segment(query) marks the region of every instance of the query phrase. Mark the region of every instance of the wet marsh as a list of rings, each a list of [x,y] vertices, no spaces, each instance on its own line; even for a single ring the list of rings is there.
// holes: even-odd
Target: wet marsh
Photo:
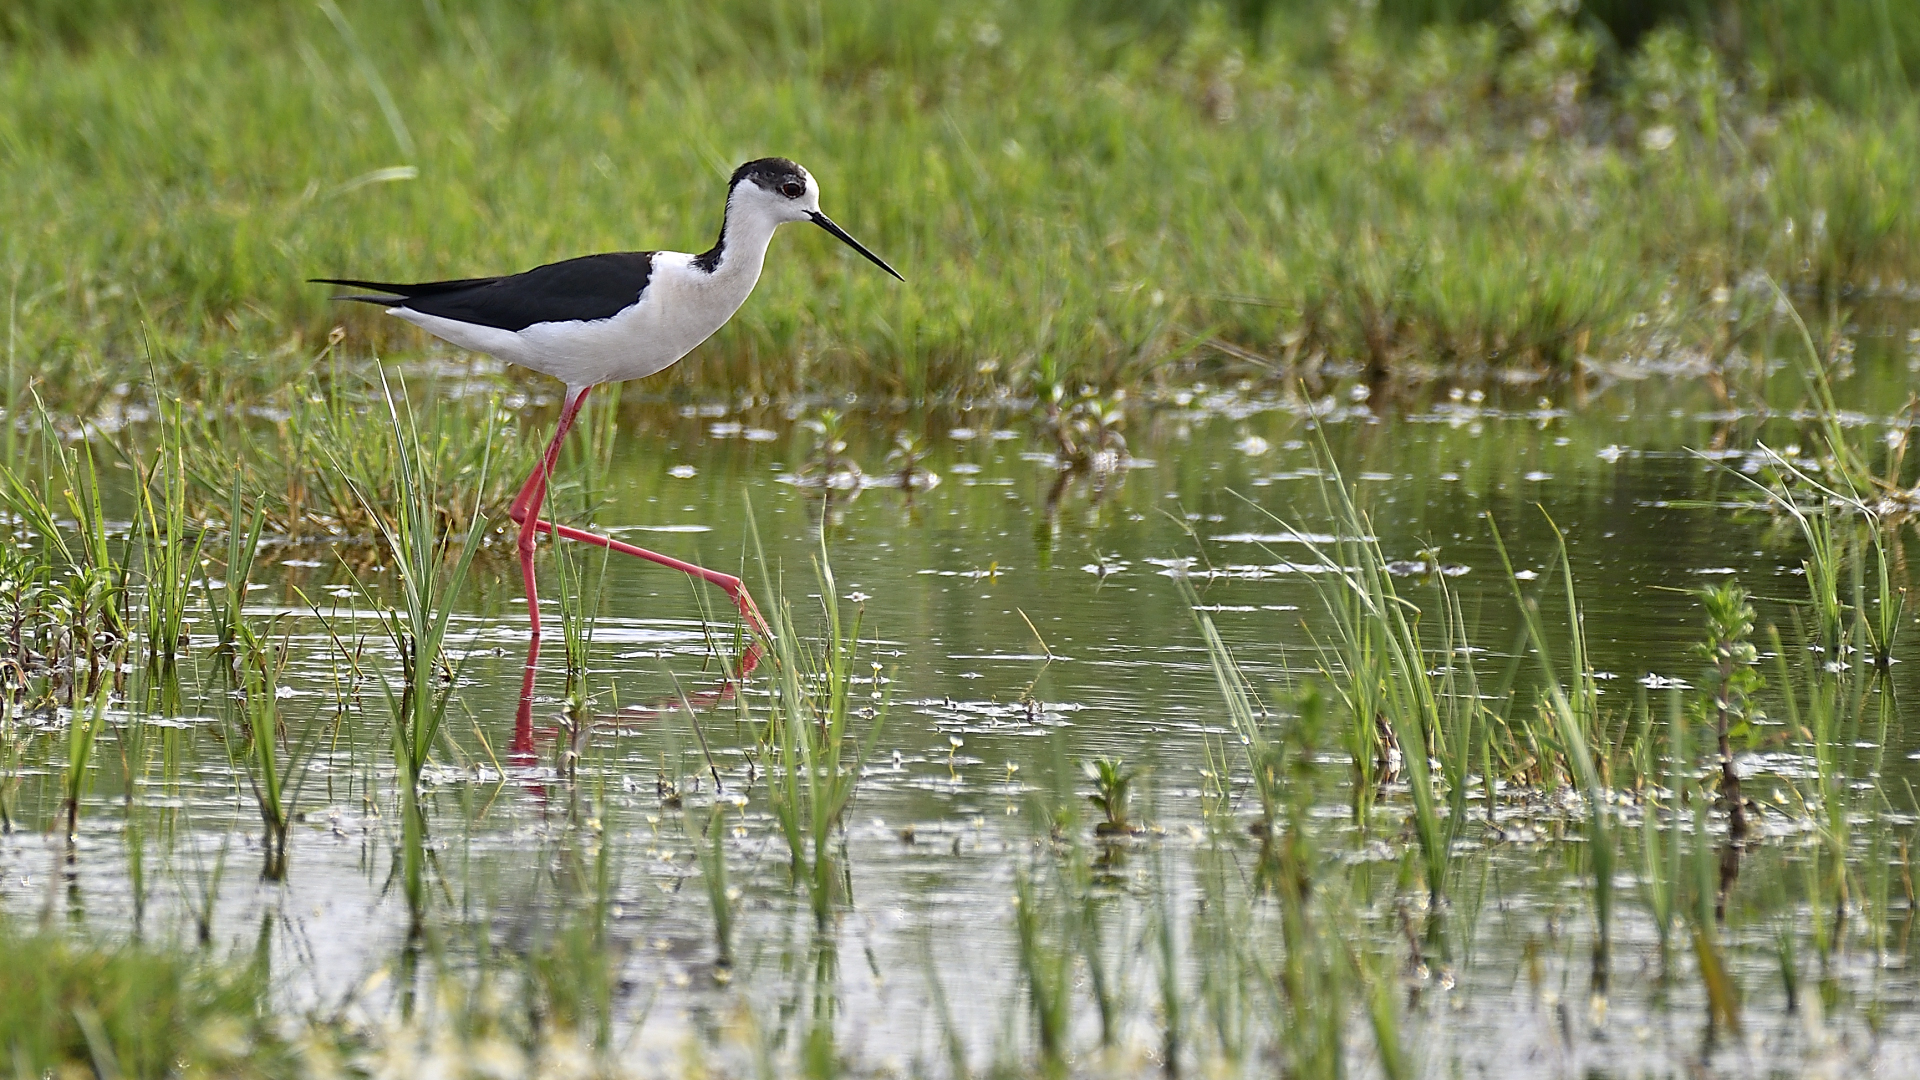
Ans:
[[[426,0],[417,5],[23,0],[0,11],[0,266],[6,318],[0,408],[0,979],[0,1061],[24,1076],[1604,1077],[1903,1074],[1920,1067],[1920,999],[1909,962],[1915,903],[1914,469],[1919,21],[1896,3],[1134,3],[677,2]],[[557,387],[331,304],[311,276],[465,277],[611,247],[704,247],[720,210],[705,180],[766,152],[818,169],[830,210],[904,270],[908,286],[852,274],[818,238],[783,237],[756,296],[714,340],[660,378],[594,393],[559,461],[548,515],[741,577],[771,631],[744,624],[725,594],[672,571],[550,541],[538,548],[546,648],[531,682],[511,500],[560,408]]]
[[[1126,439],[1104,468],[1061,454],[1061,410],[1039,400],[940,412],[622,402],[585,422],[602,444],[651,447],[576,464],[555,497],[611,534],[742,573],[774,617],[769,659],[732,694],[715,693],[745,642],[725,602],[670,572],[542,546],[549,615],[568,629],[542,665],[532,731],[514,720],[526,627],[508,530],[449,509],[491,485],[405,481],[361,509],[387,536],[292,537],[248,491],[216,518],[184,495],[161,415],[88,440],[24,438],[8,535],[22,589],[12,603],[0,870],[10,926],[197,955],[218,987],[254,979],[255,1005],[204,1023],[311,1064],[318,1045],[359,1068],[425,1056],[478,1071],[492,1053],[552,1073],[576,1058],[588,1071],[1143,1075],[1161,1070],[1383,1075],[1704,1069],[1898,1067],[1920,1046],[1908,969],[1913,737],[1903,722],[1908,632],[1904,517],[1866,518],[1807,497],[1825,424],[1785,359],[1729,409],[1707,387],[1661,375],[1586,389],[1426,387],[1370,408],[1357,378],[1303,389],[1195,386],[1094,411]],[[1856,327],[1855,368],[1833,384],[1840,432],[1878,466],[1910,419],[1873,410],[1916,358],[1903,325]],[[394,430],[376,383],[358,405],[364,458]],[[451,378],[417,367],[396,413]],[[481,424],[497,409],[484,394],[452,396]],[[1775,485],[1814,521],[1813,533],[1760,489]],[[336,463],[349,489],[385,468]],[[1721,792],[1738,776],[1742,838]],[[209,1035],[191,1051],[217,1066],[225,1044]],[[1831,639],[1809,588],[1840,612]]]

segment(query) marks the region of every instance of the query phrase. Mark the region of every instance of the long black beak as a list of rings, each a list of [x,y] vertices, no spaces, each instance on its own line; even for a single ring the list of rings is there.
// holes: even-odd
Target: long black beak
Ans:
[[[904,278],[891,266],[856,240],[820,211],[812,211],[810,217],[813,222],[854,249],[869,260],[899,280],[904,282]]]

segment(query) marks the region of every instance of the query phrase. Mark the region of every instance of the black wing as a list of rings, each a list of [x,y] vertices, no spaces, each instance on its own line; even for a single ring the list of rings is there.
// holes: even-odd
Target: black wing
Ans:
[[[637,302],[650,279],[654,252],[622,252],[591,255],[562,261],[510,276],[418,283],[388,283],[349,279],[311,279],[316,282],[376,290],[399,297],[354,295],[340,298],[396,306],[457,321],[515,331],[543,322],[588,321],[609,318]]]

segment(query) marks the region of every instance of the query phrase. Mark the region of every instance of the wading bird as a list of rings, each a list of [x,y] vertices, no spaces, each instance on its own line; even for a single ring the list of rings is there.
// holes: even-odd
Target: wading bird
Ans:
[[[542,532],[636,556],[710,582],[727,593],[756,637],[738,663],[736,675],[745,675],[756,665],[768,628],[739,578],[540,518],[540,510],[561,444],[591,390],[597,385],[647,377],[674,364],[722,327],[743,304],[759,278],[771,237],[781,223],[812,221],[900,280],[899,273],[820,212],[818,184],[804,168],[784,158],[764,158],[741,165],[732,175],[720,234],[712,249],[697,255],[666,251],[605,253],[570,259],[509,276],[417,283],[392,283],[350,279],[312,279],[317,282],[371,290],[381,295],[347,295],[343,299],[375,304],[449,342],[558,378],[567,386],[558,427],[542,457],[512,503],[509,516],[520,525],[518,547],[532,632],[519,704],[516,743],[531,744],[531,704],[542,631],[534,564],[535,539]]]

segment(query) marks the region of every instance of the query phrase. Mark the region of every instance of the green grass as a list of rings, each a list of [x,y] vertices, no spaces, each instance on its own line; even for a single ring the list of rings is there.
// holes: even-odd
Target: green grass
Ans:
[[[1569,654],[1564,675],[1554,664],[1555,639],[1545,629],[1537,600],[1524,595],[1496,526],[1494,537],[1506,578],[1522,611],[1527,638],[1538,661],[1544,691],[1542,706],[1553,741],[1573,786],[1584,801],[1588,864],[1591,870],[1597,930],[1593,948],[1592,985],[1595,994],[1605,995],[1609,982],[1615,849],[1611,784],[1605,774],[1606,739],[1600,712],[1598,684],[1588,659],[1586,633],[1563,532],[1549,519],[1555,539],[1568,619],[1567,641]]]
[[[379,477],[354,467],[365,459],[359,456],[333,463],[376,525],[387,556],[391,561],[397,597],[385,602],[363,582],[368,601],[382,611],[382,625],[397,657],[397,672],[380,671],[380,685],[390,713],[390,746],[400,790],[402,880],[415,933],[420,930],[428,893],[426,881],[426,811],[422,803],[421,775],[438,744],[457,677],[443,652],[455,601],[478,550],[486,519],[471,507],[464,536],[443,528],[435,479],[426,472],[421,432],[405,395],[384,384],[389,444],[375,459],[393,463],[394,501],[383,502],[374,494]],[[480,476],[488,474],[483,460]]]
[[[765,755],[769,777],[767,801],[786,843],[793,879],[804,885],[817,923],[827,924],[836,902],[851,900],[850,877],[844,858],[843,817],[857,793],[861,772],[885,723],[889,696],[881,688],[881,666],[860,664],[860,608],[850,620],[845,616],[823,536],[815,567],[824,624],[817,646],[803,641],[790,608],[782,601],[770,612],[772,640]],[[856,695],[861,682],[874,688],[864,705]],[[780,596],[771,578],[763,579],[766,595]]]
[[[11,961],[0,974],[0,1050],[17,1076],[82,1075],[139,1078],[178,1075],[297,1075],[288,1047],[261,1018],[260,997],[265,988],[249,978],[246,969],[199,963],[185,953],[125,946],[104,947],[76,944],[50,933],[26,934],[9,925],[0,925],[0,943]]]
[[[1656,328],[1705,345],[1722,330],[1711,294],[1757,270],[1825,291],[1912,276],[1920,253],[1920,124],[1908,82],[1920,19],[1906,4],[1834,15],[1809,28],[1797,5],[1754,4],[1745,51],[1714,50],[1674,28],[1618,50],[1588,21],[1501,14],[1489,22],[1374,20],[1328,1],[1264,3],[1260,38],[1207,4],[1157,22],[1144,4],[1043,2],[961,15],[943,4],[861,1],[623,5],[597,0],[518,5],[255,4],[240,11],[196,0],[175,6],[91,3],[86,19],[36,3],[0,33],[0,193],[22,223],[0,246],[13,350],[63,409],[86,411],[127,380],[150,340],[163,391],[198,402],[255,401],[296,380],[337,324],[353,357],[420,346],[420,335],[374,310],[336,306],[307,276],[347,273],[404,278],[500,272],[591,250],[656,246],[699,251],[718,227],[722,178],[737,161],[766,152],[793,155],[821,176],[828,210],[908,274],[904,288],[818,235],[789,230],[756,297],[716,341],[649,389],[677,394],[790,394],[829,386],[918,400],[1060,384],[1120,387],[1159,377],[1170,360],[1262,371],[1321,356],[1376,366],[1559,365]],[[1841,90],[1857,60],[1881,74],[1875,92]]]
[[[263,827],[263,880],[280,881],[286,877],[292,824],[315,749],[319,749],[325,725],[309,714],[290,724],[277,699],[290,644],[284,637],[277,643],[272,640],[270,623],[260,633],[247,629],[234,662],[241,699],[227,719],[227,745],[234,758],[234,772],[246,774]]]
[[[141,589],[139,596],[145,656],[149,668],[162,675],[174,669],[184,643],[186,611],[205,533],[188,543],[186,514],[188,485],[182,456],[176,448],[171,454],[162,451],[154,461],[137,466],[142,474],[137,490],[137,516],[134,527]]]
[[[1879,780],[1896,708],[1872,642],[1881,630],[1872,606],[1898,603],[1872,573],[1883,546],[1867,537],[1835,550],[1826,589],[1853,572],[1855,603],[1832,602],[1846,621],[1838,648],[1829,646],[1821,602],[1755,601],[1734,582],[1695,592],[1704,616],[1697,688],[1671,692],[1664,730],[1657,730],[1644,693],[1630,705],[1609,704],[1592,661],[1565,537],[1552,521],[1547,587],[1538,598],[1523,588],[1499,531],[1493,541],[1522,618],[1516,664],[1532,653],[1535,723],[1510,709],[1517,696],[1483,694],[1463,656],[1477,651],[1458,604],[1443,587],[1428,616],[1385,573],[1368,518],[1336,470],[1323,469],[1322,514],[1338,538],[1294,536],[1321,567],[1323,662],[1349,733],[1350,789],[1378,789],[1372,815],[1403,817],[1400,889],[1443,899],[1434,882],[1463,882],[1475,843],[1507,839],[1519,806],[1564,792],[1580,796],[1550,815],[1567,839],[1567,865],[1593,905],[1591,1002],[1603,1012],[1624,936],[1636,949],[1649,943],[1617,911],[1614,893],[1625,841],[1650,915],[1663,986],[1688,986],[1710,1031],[1736,1033],[1754,1011],[1751,961],[1762,951],[1789,998],[1802,1001],[1798,955],[1805,944],[1820,958],[1824,1007],[1834,1008],[1840,952],[1849,946],[1884,949],[1896,923],[1893,879],[1904,871],[1888,813],[1905,803]],[[1222,719],[1246,750],[1217,790],[1259,810],[1260,854],[1250,879],[1275,903],[1289,954],[1279,978],[1288,1052],[1311,1075],[1341,1068],[1307,1002],[1342,995],[1371,1004],[1384,1071],[1408,1069],[1369,954],[1314,956],[1347,934],[1342,907],[1320,908],[1319,896],[1363,893],[1366,879],[1334,858],[1356,835],[1307,825],[1307,809],[1316,805],[1313,748],[1328,728],[1313,686],[1265,704],[1207,614],[1195,612],[1222,698]],[[1403,748],[1427,747],[1436,763],[1385,785],[1368,766],[1386,732]],[[1233,995],[1218,980],[1241,964],[1223,938],[1199,933],[1213,985],[1202,984],[1209,1008],[1231,1018]],[[1799,625],[1801,641],[1791,648],[1767,625],[1776,677],[1764,683],[1757,674],[1756,604]],[[1431,962],[1472,955],[1476,899],[1457,884],[1444,891],[1467,925]],[[1734,766],[1737,750],[1787,747],[1804,766],[1781,771],[1759,758]],[[1484,818],[1465,813],[1466,786],[1485,780]],[[1857,509],[1836,498],[1811,513],[1842,521]],[[1233,903],[1221,885],[1202,877],[1208,905]],[[1423,645],[1419,629],[1436,623],[1445,646]],[[1463,737],[1464,709],[1488,732]],[[1763,950],[1747,919],[1773,930]],[[1451,762],[1484,761],[1481,779]],[[1809,837],[1776,854],[1782,833]],[[1561,626],[1543,615],[1543,602],[1563,611]],[[1215,831],[1214,844],[1239,832]]]
[[[25,556],[14,567],[21,587],[15,595],[16,615],[38,640],[44,653],[60,663],[50,664],[45,689],[48,701],[57,697],[70,707],[94,694],[108,670],[116,668],[133,632],[129,611],[127,544],[119,542],[105,512],[108,485],[102,482],[92,441],[69,447],[60,438],[54,421],[43,407],[38,410],[42,449],[40,468],[0,466],[0,496],[12,518],[9,531]]]
[[[1348,748],[1356,767],[1355,807],[1363,822],[1375,787],[1404,779],[1413,802],[1411,821],[1422,854],[1429,903],[1437,912],[1449,887],[1454,845],[1466,820],[1467,770],[1486,723],[1462,614],[1443,573],[1431,573],[1436,590],[1433,620],[1396,585],[1370,515],[1358,502],[1322,441],[1323,474],[1317,493],[1323,518],[1332,525],[1333,537],[1317,538],[1274,516],[1273,520],[1311,555],[1311,584],[1322,600],[1331,625],[1321,663],[1344,704],[1348,722]]]

